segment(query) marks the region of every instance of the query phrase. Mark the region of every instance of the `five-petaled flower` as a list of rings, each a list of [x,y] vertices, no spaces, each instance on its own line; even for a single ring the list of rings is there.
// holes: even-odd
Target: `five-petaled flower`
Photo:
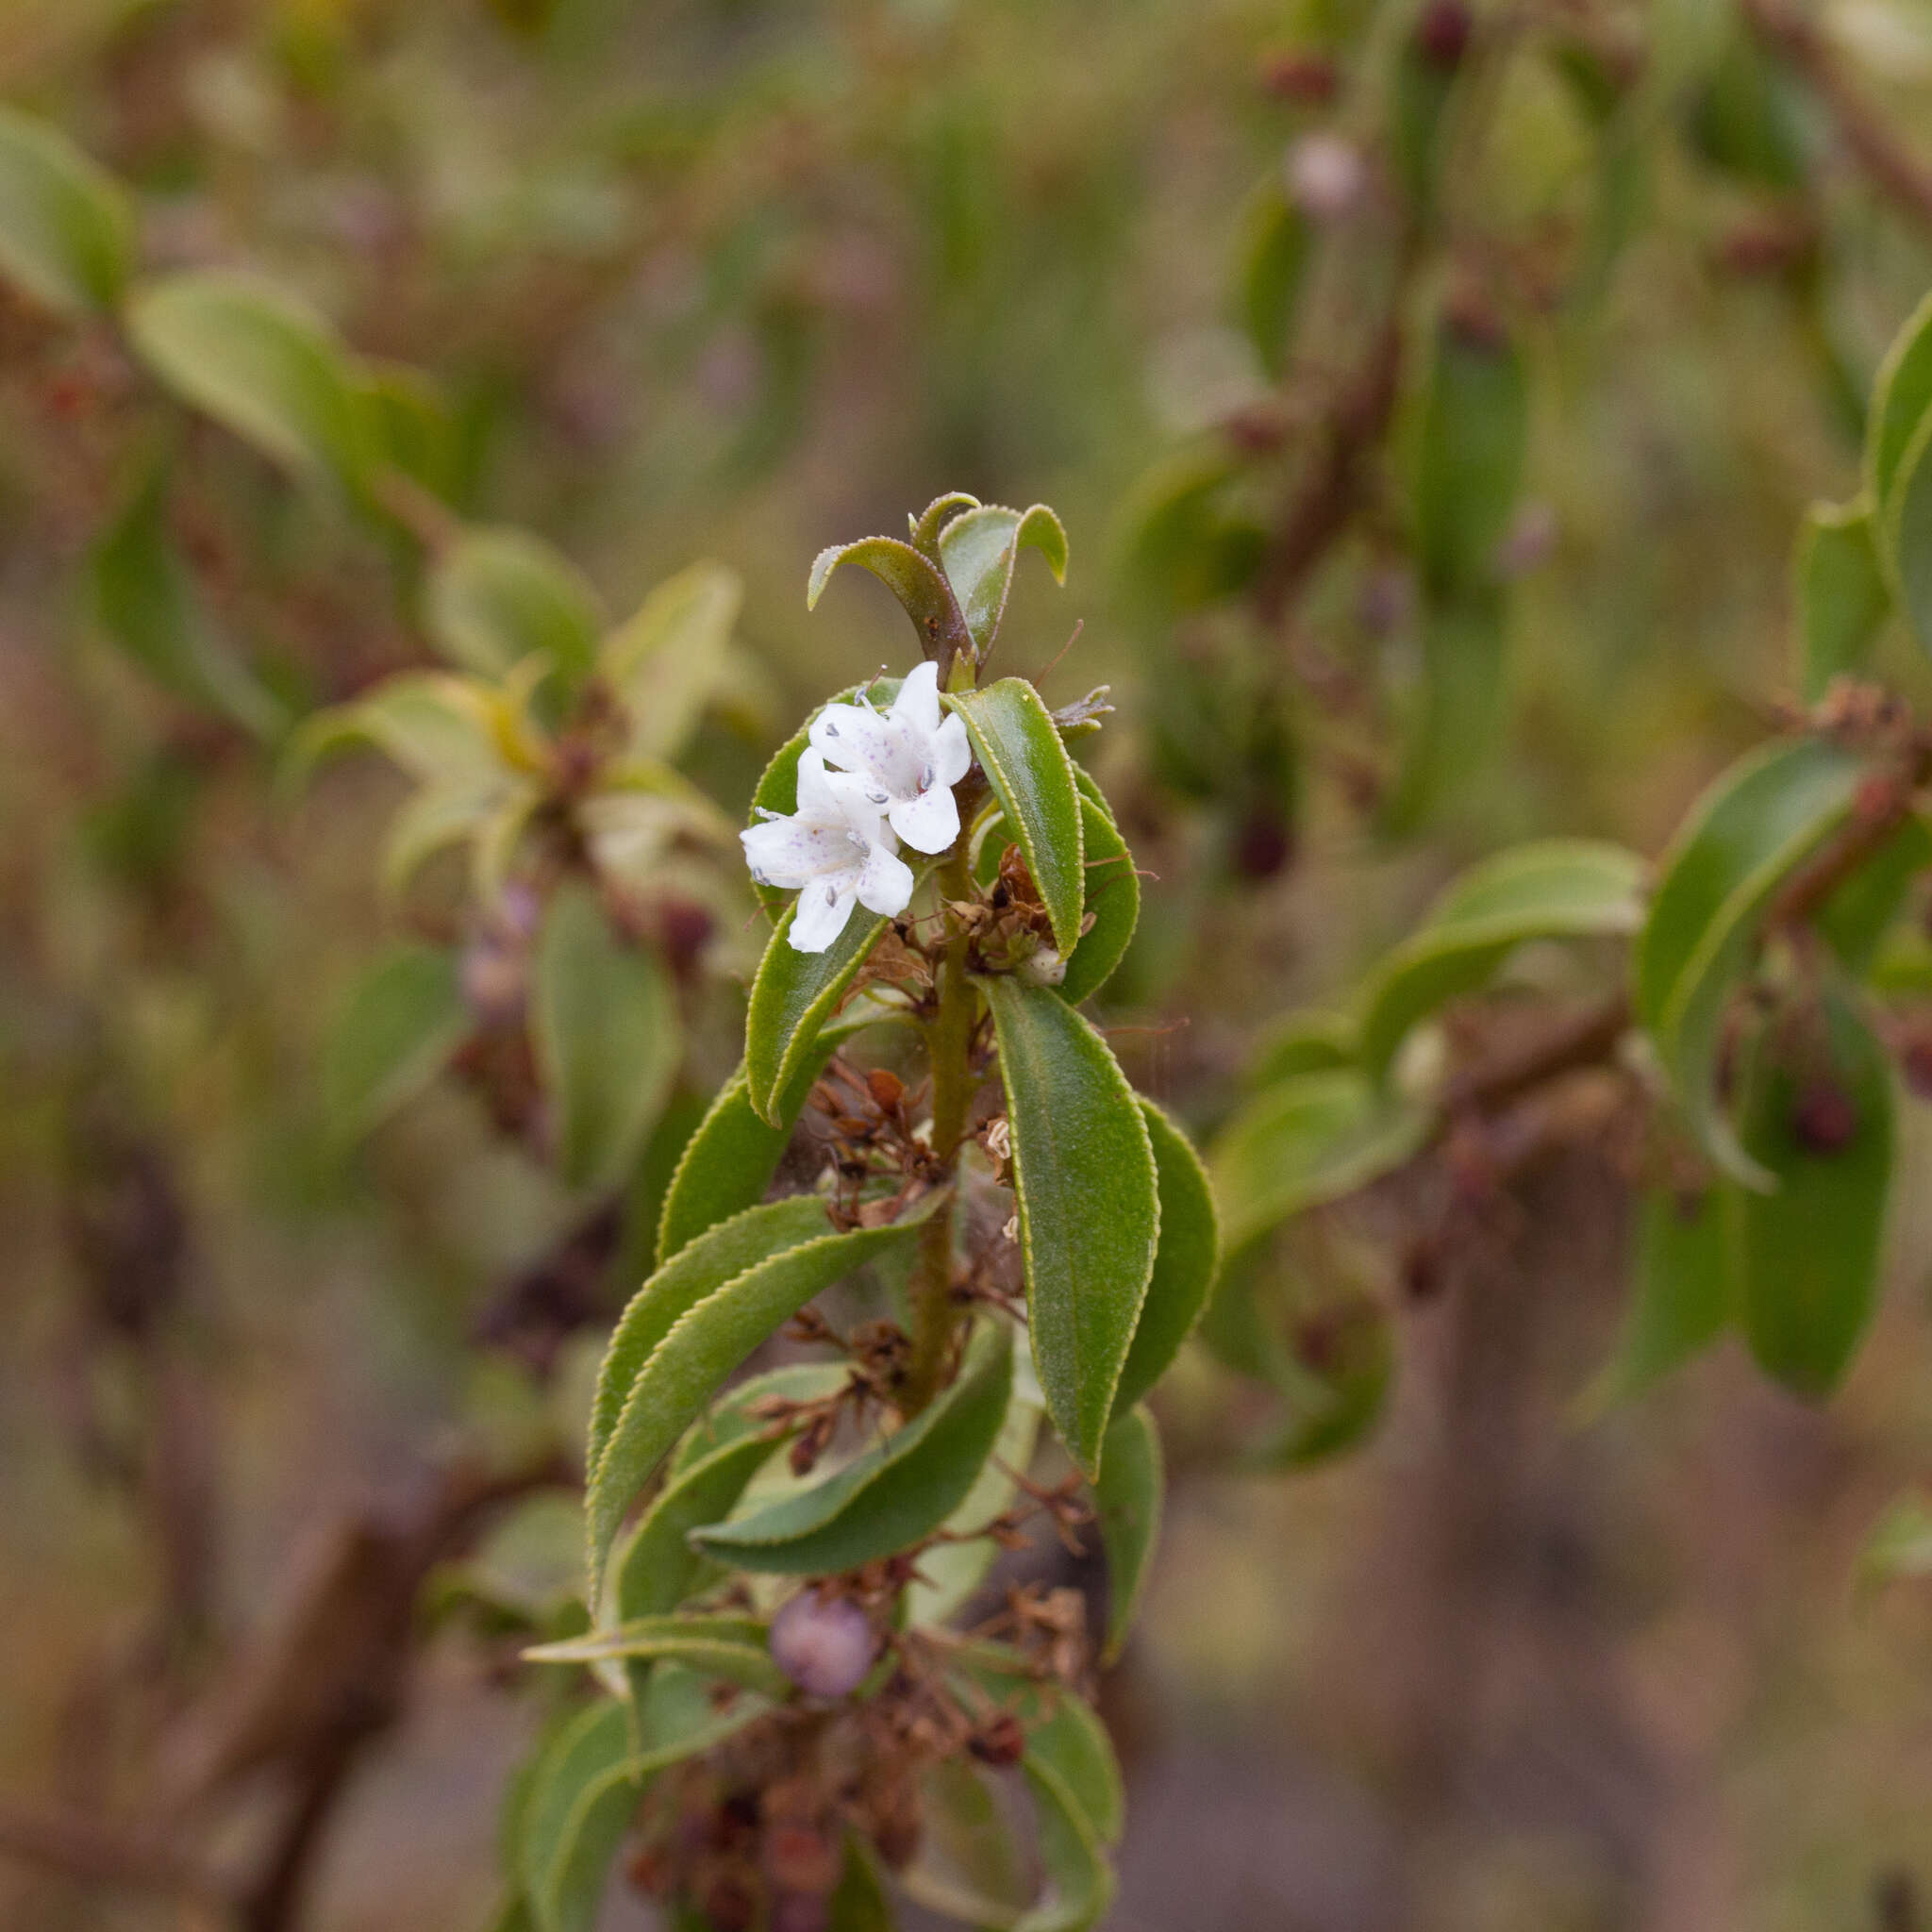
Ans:
[[[907,675],[889,711],[882,715],[868,703],[827,705],[809,726],[808,741],[826,761],[864,780],[866,801],[884,812],[894,833],[915,851],[930,855],[946,851],[958,839],[960,822],[953,790],[972,764],[965,725],[956,714],[941,715],[936,665],[928,660]]]
[[[914,888],[913,873],[896,855],[896,842],[864,780],[851,774],[828,771],[817,753],[808,749],[800,758],[796,785],[797,810],[790,816],[773,815],[740,834],[753,876],[761,884],[801,891],[789,936],[793,948],[809,953],[824,952],[843,930],[856,902],[879,914],[892,917],[906,908]]]

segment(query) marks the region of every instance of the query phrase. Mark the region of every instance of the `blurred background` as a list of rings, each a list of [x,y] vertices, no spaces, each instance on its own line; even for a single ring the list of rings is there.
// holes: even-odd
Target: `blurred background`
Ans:
[[[0,9],[0,96],[85,149],[129,194],[141,274],[242,266],[294,293],[412,401],[429,450],[391,519],[303,482],[158,381],[116,318],[0,290],[0,1922],[25,1931],[228,1924],[206,1872],[249,1873],[249,1925],[347,1932],[490,1922],[500,1790],[542,1713],[514,1649],[576,1548],[569,1460],[603,1326],[640,1274],[633,1213],[560,1178],[516,1080],[482,1049],[346,1133],[325,1073],[358,974],[399,940],[458,949],[471,1008],[515,1008],[523,956],[441,859],[386,895],[375,858],[407,787],[374,756],[278,784],[278,735],[166,685],[102,595],[102,547],[164,461],[166,548],[270,713],[292,721],[436,661],[418,555],[450,513],[547,539],[619,617],[670,574],[708,558],[743,579],[730,684],[677,753],[681,769],[730,819],[808,705],[909,652],[891,599],[851,572],[805,609],[809,559],[954,490],[1058,509],[1073,541],[1066,589],[1024,557],[1002,652],[1060,705],[1107,681],[1118,707],[1092,754],[1144,868],[1142,930],[1101,1015],[1135,1082],[1205,1131],[1227,1109],[1274,1016],[1335,1004],[1461,863],[1529,833],[1598,834],[1656,854],[1704,781],[1791,707],[1788,558],[1804,506],[1857,488],[1859,401],[1887,341],[1932,279],[1932,5],[1853,0],[1797,14],[1711,0],[1500,0],[1489,8],[1193,0],[8,0]],[[1846,1391],[1823,1412],[1772,1391],[1729,1346],[1607,1416],[1577,1406],[1610,1348],[1626,1279],[1625,1176],[1612,1145],[1564,1149],[1489,1201],[1441,1291],[1395,1202],[1339,1216],[1323,1254],[1393,1339],[1387,1404],[1346,1454],[1253,1453],[1273,1398],[1197,1353],[1160,1397],[1175,1480],[1149,1613],[1102,1697],[1130,1775],[1119,1932],[1918,1927],[1932,1924],[1932,1594],[1859,1585],[1859,1551],[1887,1504],[1932,1470],[1932,1220],[1907,1180],[1879,1324]],[[1411,558],[1405,513],[1431,341],[1505,369],[1476,422],[1520,414],[1525,446],[1482,607],[1497,645],[1491,689],[1430,750],[1429,573]],[[641,889],[639,928],[672,966],[688,1041],[667,1120],[725,1077],[758,934],[742,880]],[[1525,986],[1614,975],[1616,960],[1528,960]],[[1885,672],[1923,701],[1924,668],[1890,640]],[[1907,1105],[1908,1176],[1932,1158],[1924,1108]]]

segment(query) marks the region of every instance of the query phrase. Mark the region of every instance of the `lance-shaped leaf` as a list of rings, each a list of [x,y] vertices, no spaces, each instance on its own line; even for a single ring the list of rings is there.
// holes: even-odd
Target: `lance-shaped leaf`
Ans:
[[[566,1184],[576,1188],[613,1181],[634,1155],[663,1104],[683,1051],[675,997],[663,967],[650,951],[624,943],[612,929],[593,889],[575,882],[556,893],[535,955],[530,1019],[537,1059],[555,1114],[559,1166]]]
[[[1507,649],[1507,599],[1494,590],[1466,594],[1424,611],[1420,679],[1413,697],[1401,769],[1382,816],[1382,829],[1391,834],[1407,832],[1442,809],[1457,804],[1493,761],[1506,714]]]
[[[1876,374],[1867,420],[1864,457],[1865,488],[1873,503],[1884,509],[1907,447],[1932,406],[1932,293],[1923,299],[1893,340]]]
[[[1802,1397],[1821,1400],[1837,1388],[1869,1323],[1877,1294],[1894,1153],[1894,1094],[1888,1055],[1846,997],[1834,990],[1822,999],[1816,1030],[1788,1042],[1765,1042],[1750,1086],[1743,1124],[1744,1146],[1777,1184],[1769,1194],[1728,1190],[1740,1323],[1753,1353],[1765,1371]]]
[[[632,1499],[727,1374],[812,1297],[867,1261],[909,1244],[942,1195],[924,1196],[901,1220],[887,1226],[809,1236],[791,1201],[748,1210],[684,1248],[648,1281],[620,1321],[601,1374],[592,1415],[587,1506],[592,1602],[612,1541]]]
[[[1123,1414],[1141,1402],[1169,1368],[1206,1307],[1219,1267],[1220,1240],[1217,1211],[1207,1172],[1187,1136],[1154,1102],[1138,1097],[1155,1158],[1159,1204],[1159,1232],[1155,1265],[1115,1395],[1116,1408]]]
[[[1422,1146],[1432,1124],[1426,1111],[1379,1089],[1357,1069],[1338,1069],[1291,1076],[1243,1104],[1224,1125],[1210,1151],[1209,1162],[1222,1212],[1224,1251],[1231,1256],[1271,1227],[1303,1209],[1349,1194],[1408,1160]]]
[[[771,1396],[793,1403],[816,1401],[836,1391],[847,1381],[849,1371],[841,1361],[823,1360],[792,1363],[736,1382],[707,1409],[679,1441],[667,1465],[667,1482],[674,1482],[709,1457],[770,1428],[762,1406]]]
[[[1521,356],[1507,338],[1451,321],[1439,325],[1417,441],[1414,495],[1417,544],[1424,583],[1438,596],[1452,596],[1493,581],[1496,553],[1507,527],[1521,479],[1528,420],[1527,379]]]
[[[610,1862],[634,1815],[646,1784],[658,1772],[715,1746],[768,1711],[772,1705],[762,1696],[742,1694],[722,1709],[713,1697],[715,1679],[668,1663],[655,1673],[639,1711],[636,1740],[625,1705],[602,1699],[565,1724],[536,1761],[520,1802],[507,1820],[508,1849],[533,1922],[545,1932],[590,1932],[596,1919]]]
[[[1441,895],[1420,926],[1384,958],[1367,988],[1358,1029],[1362,1064],[1375,1077],[1382,1076],[1412,1026],[1444,1004],[1480,987],[1520,943],[1537,939],[1632,934],[1643,922],[1643,861],[1623,848],[1596,841],[1551,840],[1511,848],[1468,870]]]
[[[696,1531],[693,1541],[705,1552],[741,1570],[820,1576],[852,1570],[907,1549],[939,1527],[968,1494],[991,1452],[1008,1407],[1012,1371],[1010,1333],[1001,1325],[976,1335],[957,1380],[911,1421],[829,1477],[740,1519]]]
[[[788,908],[769,941],[752,987],[747,1011],[744,1065],[747,1097],[758,1117],[775,1128],[783,1120],[784,1099],[800,1072],[813,1061],[819,1037],[890,922],[857,906],[840,935],[822,953],[803,953],[790,943],[790,932],[796,908]]]
[[[626,752],[633,758],[675,758],[693,731],[725,668],[732,632],[742,599],[742,583],[735,572],[716,563],[700,561],[655,587],[635,614],[605,639],[597,651],[597,671],[624,706],[631,722]]]
[[[1047,1881],[1048,1896],[1016,1922],[1013,1932],[1086,1932],[1105,1916],[1113,1896],[1113,1879],[1095,1824],[1085,1814],[1058,1770],[1029,1753],[1022,1759],[1022,1770],[1033,1799],[1039,1853]]]
[[[1103,806],[1095,803],[1083,784],[1080,798],[1086,877],[1085,918],[1091,921],[1066,963],[1065,974],[1055,990],[1071,1004],[1079,1005],[1103,988],[1124,956],[1139,920],[1141,890],[1130,852]],[[992,885],[1010,837],[1005,812],[996,808],[978,825],[974,874],[981,886]],[[1075,766],[1076,778],[1084,776]]]
[[[1932,865],[1932,828],[1916,813],[1905,819],[1894,833],[1829,893],[1812,923],[1845,968],[1855,978],[1866,975],[1906,903],[1913,881]]]
[[[405,804],[392,821],[385,841],[378,880],[386,900],[400,904],[416,874],[437,854],[451,847],[481,839],[499,808],[508,785],[507,777],[492,777],[483,781],[423,788]]]
[[[516,1828],[517,1871],[533,1923],[546,1932],[589,1932],[600,1903],[609,1865],[641,1795],[641,1782],[630,1767],[631,1740],[626,1714],[622,1705],[603,1701],[586,1709],[558,1734],[537,1764]]]
[[[935,561],[941,560],[940,535],[948,521],[964,510],[978,508],[978,499],[963,491],[942,493],[916,517],[908,513],[908,532],[913,547]]]
[[[1862,671],[1888,608],[1889,595],[1880,561],[1874,516],[1869,503],[1862,499],[1848,505],[1813,504],[1802,524],[1793,559],[1793,592],[1799,653],[1801,692],[1807,704],[1817,704],[1835,677]]]
[[[431,640],[441,654],[462,668],[498,679],[531,657],[575,678],[591,669],[605,619],[599,598],[580,571],[553,546],[529,532],[508,527],[467,528],[436,556],[425,585],[424,618]]]
[[[332,1139],[346,1147],[426,1087],[441,1072],[474,1024],[461,993],[455,954],[444,949],[407,943],[392,948],[372,963],[350,991],[330,1032],[321,1075],[323,1105]]]
[[[767,1122],[752,1108],[742,1061],[719,1091],[684,1147],[666,1191],[657,1235],[657,1257],[661,1263],[708,1228],[761,1200],[806,1103],[830,1055],[846,1040],[870,1025],[905,1021],[898,1009],[866,1009],[863,1002],[855,1002],[853,1009],[820,1028],[813,1046],[795,1066],[778,1100],[776,1122]]]
[[[1726,1216],[1715,1190],[1689,1196],[1657,1188],[1645,1193],[1639,1208],[1635,1271],[1630,1299],[1612,1357],[1578,1404],[1586,1418],[1638,1395],[1714,1341],[1725,1326],[1729,1311],[1726,1246]]]
[[[847,1832],[840,1878],[827,1903],[826,1932],[893,1932],[896,1924],[882,1878],[868,1846],[855,1834]]]
[[[1932,652],[1932,409],[1928,409],[1906,448],[1882,511],[1880,533],[1884,558],[1902,610],[1923,648]]]
[[[995,792],[1048,913],[1057,946],[1064,957],[1073,954],[1080,937],[1086,889],[1081,797],[1064,744],[1036,690],[1022,679],[1008,677],[981,690],[953,694],[947,701],[965,723],[976,757]]]
[[[941,561],[972,638],[977,661],[983,663],[993,643],[1004,616],[1019,551],[1029,546],[1041,552],[1057,582],[1064,582],[1068,558],[1067,536],[1057,515],[1046,505],[1037,504],[1023,512],[994,505],[974,507],[946,523],[937,538]]]
[[[179,697],[215,708],[260,739],[278,739],[291,722],[283,703],[261,685],[216,630],[168,528],[166,470],[158,467],[134,495],[102,541],[92,558],[92,586],[100,628],[140,669]]]
[[[790,1684],[770,1655],[765,1623],[754,1618],[724,1615],[659,1615],[633,1619],[616,1627],[527,1649],[523,1655],[527,1661],[564,1664],[669,1662],[778,1699],[790,1693]]]
[[[691,1532],[721,1519],[736,1507],[752,1477],[780,1446],[776,1438],[749,1431],[685,1469],[673,1474],[612,1558],[610,1593],[618,1624],[665,1615],[681,1605],[702,1569],[702,1557],[690,1541]]]
[[[129,334],[137,352],[164,385],[303,481],[327,477],[351,486],[362,479],[368,461],[368,419],[358,396],[349,358],[326,324],[290,291],[255,276],[229,271],[185,272],[135,290],[125,313]]]
[[[1074,1457],[1091,1477],[1100,1467],[1104,1437],[1157,1257],[1160,1209],[1153,1151],[1145,1117],[1108,1046],[1081,1016],[1051,992],[1000,974],[983,982],[993,1015],[1012,1142],[1013,1169],[1034,1358],[1049,1412]]]
[[[1007,1411],[992,1448],[973,1485],[942,1524],[948,1538],[922,1553],[917,1573],[906,1594],[906,1621],[912,1625],[941,1624],[965,1604],[984,1579],[999,1552],[995,1540],[982,1534],[989,1524],[1011,1507],[1018,1492],[1018,1478],[1031,1466],[1043,1404],[1028,1360],[1017,1359]]]
[[[885,582],[900,601],[920,638],[923,655],[941,663],[942,686],[954,657],[961,651],[971,654],[972,639],[949,581],[938,563],[908,542],[885,537],[874,537],[823,550],[812,562],[808,584],[808,608],[814,608],[832,572],[842,563],[857,564]]]
[[[1289,197],[1280,182],[1271,179],[1252,200],[1245,216],[1240,254],[1237,302],[1240,320],[1269,378],[1278,380],[1287,369],[1291,327],[1311,253],[1312,228],[1306,215]]]
[[[1895,1498],[1874,1523],[1857,1557],[1857,1579],[1861,1591],[1905,1579],[1918,1580],[1932,1576],[1932,1501],[1923,1494],[1907,1492]]]
[[[393,675],[359,700],[315,713],[293,734],[283,758],[280,781],[285,790],[296,791],[324,758],[362,741],[375,745],[423,784],[439,789],[494,782],[506,774],[501,741],[501,713],[491,693],[473,680],[447,674],[419,673]]]
[[[1089,1821],[1101,1845],[1117,1844],[1125,1824],[1124,1787],[1110,1736],[1093,1707],[1073,1691],[1059,1687],[1046,1701],[1044,1715],[1028,1724],[1027,1754],[1034,1762],[1053,1769],[1082,1816]]]
[[[113,307],[127,275],[133,252],[133,221],[120,184],[56,127],[10,108],[0,108],[0,272],[50,309],[74,315]]]
[[[1164,1491],[1164,1465],[1158,1429],[1145,1407],[1135,1407],[1121,1413],[1110,1427],[1102,1474],[1093,1486],[1095,1512],[1108,1565],[1109,1607],[1102,1664],[1110,1664],[1118,1657],[1136,1618],[1158,1537]]]
[[[1856,755],[1820,738],[1772,745],[1732,767],[1707,791],[1660,863],[1651,908],[1636,951],[1635,980],[1637,1015],[1654,1039],[1696,1139],[1718,1166],[1747,1186],[1768,1189],[1773,1176],[1744,1150],[1718,1104],[1716,1074],[1728,996],[1749,968],[1764,918],[1783,882],[1850,813],[1864,768]]]
[[[1304,1009],[1291,1012],[1266,1029],[1253,1050],[1244,1081],[1251,1091],[1261,1091],[1295,1074],[1351,1067],[1357,1063],[1360,1050],[1356,1022],[1345,1015],[1315,1009]]]

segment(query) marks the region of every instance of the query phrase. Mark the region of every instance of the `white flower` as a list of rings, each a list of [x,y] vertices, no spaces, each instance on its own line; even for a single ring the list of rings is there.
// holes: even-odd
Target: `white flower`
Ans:
[[[797,810],[790,816],[773,815],[740,834],[752,874],[760,884],[801,891],[789,936],[792,947],[807,953],[824,952],[844,928],[856,902],[888,917],[905,910],[915,884],[911,870],[895,856],[896,842],[861,779],[848,774],[828,772],[818,754],[808,750],[800,758],[796,783]]]
[[[881,716],[870,704],[826,706],[809,726],[809,743],[825,760],[863,779],[866,802],[884,811],[894,832],[916,851],[934,855],[947,850],[958,837],[959,816],[952,790],[972,764],[964,723],[955,714],[941,715],[937,665],[928,661],[918,666],[904,681],[889,712]]]

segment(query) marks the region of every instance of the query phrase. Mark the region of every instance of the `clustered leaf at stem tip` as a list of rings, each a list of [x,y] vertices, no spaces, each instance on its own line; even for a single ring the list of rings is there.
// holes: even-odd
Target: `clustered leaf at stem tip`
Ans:
[[[896,856],[899,840],[924,855],[945,852],[958,839],[959,815],[953,790],[972,764],[966,730],[958,716],[941,716],[937,666],[927,661],[908,675],[890,709],[883,715],[869,703],[826,705],[809,727],[809,749],[799,758],[795,812],[772,815],[741,834],[750,870],[759,883],[802,892],[789,933],[791,945],[801,952],[823,953],[841,935],[856,904],[888,917],[903,912],[912,894],[914,874]]]

